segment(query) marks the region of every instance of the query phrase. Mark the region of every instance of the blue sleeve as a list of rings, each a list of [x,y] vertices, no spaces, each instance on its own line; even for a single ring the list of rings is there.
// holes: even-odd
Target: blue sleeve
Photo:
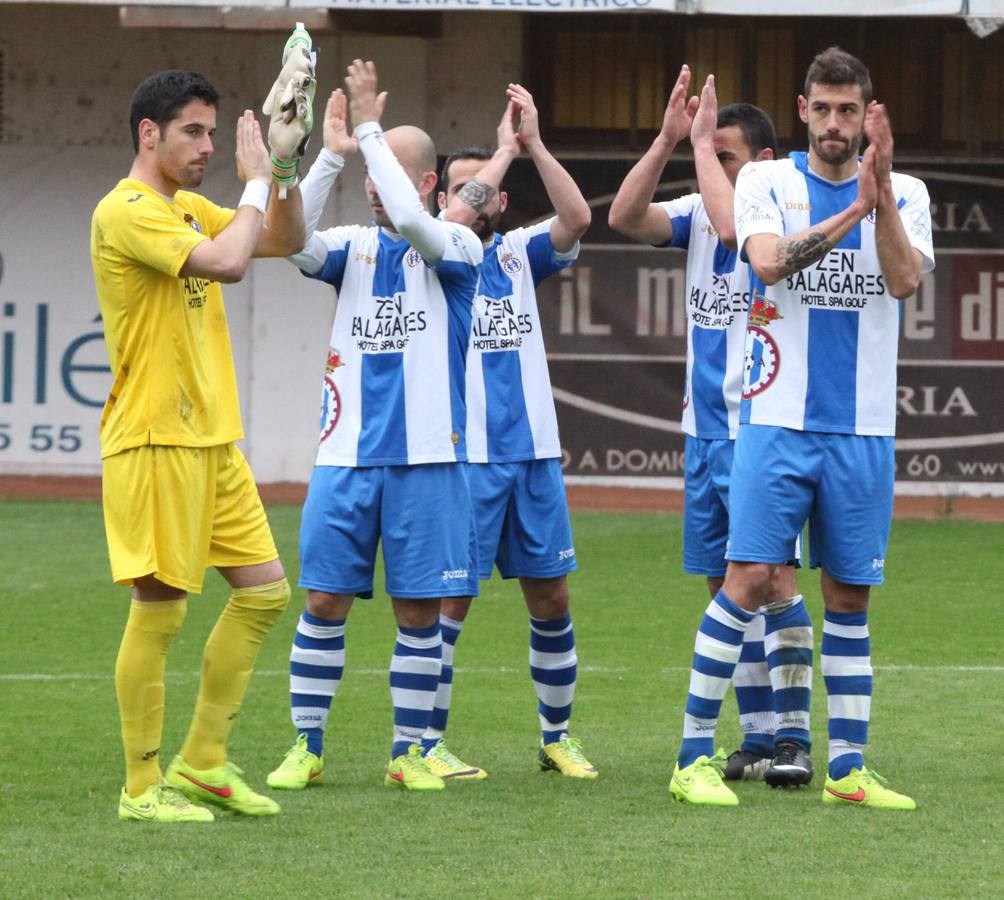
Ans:
[[[324,282],[333,285],[337,292],[341,290],[343,280],[351,247],[351,241],[338,250],[331,250],[327,253],[322,267],[319,271],[311,273],[301,269],[301,273],[306,277]]]
[[[557,254],[554,248],[549,229],[530,237],[525,247],[534,285],[537,286],[549,276],[573,264],[576,260],[577,253],[563,256]]]

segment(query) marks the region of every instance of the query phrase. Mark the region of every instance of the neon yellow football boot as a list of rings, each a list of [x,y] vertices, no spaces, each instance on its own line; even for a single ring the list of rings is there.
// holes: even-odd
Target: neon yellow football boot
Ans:
[[[288,790],[301,790],[321,778],[324,768],[323,758],[307,750],[307,736],[301,733],[292,747],[287,752],[281,764],[267,776],[266,782],[270,788]]]
[[[433,773],[421,753],[421,748],[419,744],[410,744],[408,753],[399,755],[389,762],[386,771],[384,784],[388,786],[395,786],[411,791],[436,791],[444,789],[445,783],[441,777]]]
[[[439,739],[433,747],[424,753],[424,758],[429,771],[445,780],[470,781],[484,780],[487,776],[487,772],[480,768],[463,762],[448,749],[443,739]]]
[[[860,770],[855,768],[845,777],[835,780],[827,776],[822,795],[823,802],[829,804],[903,810],[916,810],[916,804],[913,799],[885,787],[886,779],[862,766]]]
[[[711,758],[703,754],[691,764],[681,769],[677,762],[669,787],[670,794],[678,801],[699,805],[726,807],[734,807],[739,805],[739,799],[723,781],[722,774],[727,760],[723,750],[719,749]]]
[[[211,810],[191,803],[183,792],[168,784],[160,783],[151,786],[138,797],[131,798],[123,787],[120,797],[118,815],[120,820],[147,821],[166,823],[209,823],[215,821]]]
[[[179,789],[191,800],[206,802],[241,815],[250,816],[266,816],[278,814],[280,806],[268,797],[255,792],[242,780],[243,771],[233,763],[227,762],[224,766],[206,770],[197,770],[189,766],[179,754],[174,759],[165,774],[165,780],[171,785]]]
[[[588,779],[598,779],[598,771],[583,755],[580,742],[567,736],[560,740],[545,745],[542,740],[538,752],[538,760],[542,770],[553,770],[570,777]]]

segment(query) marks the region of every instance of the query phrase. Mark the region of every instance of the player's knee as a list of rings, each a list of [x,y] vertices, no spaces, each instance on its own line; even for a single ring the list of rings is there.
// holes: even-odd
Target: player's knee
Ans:
[[[724,592],[732,601],[745,608],[755,608],[769,601],[774,566],[765,563],[753,562],[730,562],[723,587]]]
[[[251,587],[236,588],[233,592],[230,602],[232,606],[255,613],[259,616],[273,622],[278,619],[287,607],[292,593],[288,581],[283,577],[281,580]]]
[[[550,579],[542,579],[522,578],[521,583],[529,612],[535,618],[550,620],[562,618],[568,614],[570,601],[567,580],[565,576]]]
[[[305,606],[307,612],[312,616],[322,619],[336,621],[346,618],[354,598],[349,596],[334,594],[318,591],[308,591]]]

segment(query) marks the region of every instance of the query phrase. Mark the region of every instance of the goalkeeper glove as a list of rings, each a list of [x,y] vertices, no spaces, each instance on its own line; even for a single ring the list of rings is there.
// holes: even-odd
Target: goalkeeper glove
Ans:
[[[285,198],[286,190],[298,183],[298,164],[305,151],[313,126],[313,101],[316,90],[314,71],[316,53],[312,52],[310,35],[300,22],[287,41],[283,54],[283,67],[271,89],[262,111],[271,118],[268,135],[274,178],[280,187],[280,197]]]

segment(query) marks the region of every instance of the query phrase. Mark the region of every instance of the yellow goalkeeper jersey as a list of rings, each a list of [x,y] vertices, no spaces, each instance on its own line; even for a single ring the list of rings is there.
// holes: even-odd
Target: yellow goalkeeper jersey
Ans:
[[[103,458],[143,444],[207,447],[237,440],[243,436],[230,339],[220,284],[203,278],[178,276],[193,247],[222,231],[232,219],[235,211],[221,208],[195,193],[179,191],[172,202],[141,181],[124,179],[98,203],[92,219],[91,252],[98,299],[114,381],[102,415],[100,434]]]

